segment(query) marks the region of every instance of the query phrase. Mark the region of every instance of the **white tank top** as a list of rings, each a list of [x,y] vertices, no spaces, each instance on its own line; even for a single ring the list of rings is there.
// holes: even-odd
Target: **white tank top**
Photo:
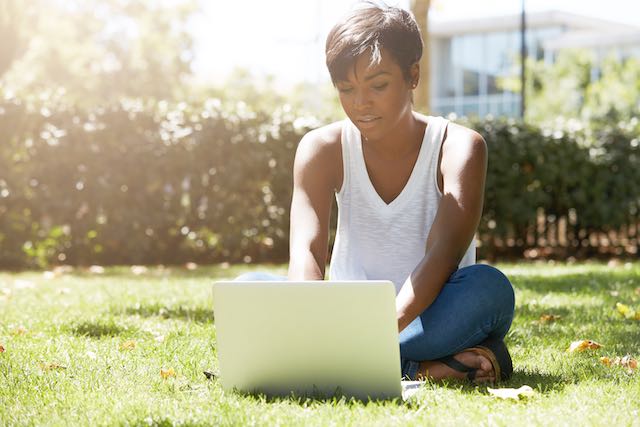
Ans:
[[[337,231],[330,264],[330,280],[392,280],[398,293],[402,285],[424,256],[427,238],[442,196],[437,184],[438,157],[448,121],[440,117],[428,117],[428,123],[417,160],[407,183],[399,195],[389,205],[379,196],[369,178],[364,159],[360,132],[350,120],[344,120],[342,128],[343,183],[340,192],[336,193],[338,208]],[[475,239],[468,248],[459,265],[464,267],[475,263]]]

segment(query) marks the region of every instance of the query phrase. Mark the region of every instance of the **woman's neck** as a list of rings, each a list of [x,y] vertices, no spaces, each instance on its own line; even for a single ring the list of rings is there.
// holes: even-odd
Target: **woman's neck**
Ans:
[[[387,134],[381,138],[376,140],[366,140],[367,147],[371,149],[376,155],[393,159],[405,157],[416,150],[420,148],[424,135],[426,124],[417,118],[411,110],[409,113],[403,116]]]

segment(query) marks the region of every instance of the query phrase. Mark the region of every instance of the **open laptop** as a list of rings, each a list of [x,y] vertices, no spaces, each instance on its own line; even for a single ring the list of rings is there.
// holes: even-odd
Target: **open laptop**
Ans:
[[[224,389],[263,393],[269,396],[287,396],[293,394],[298,396],[329,397],[340,395],[366,400],[402,397],[399,345],[395,305],[395,290],[391,281],[368,281],[244,282],[216,282],[213,287],[214,309],[220,379]]]

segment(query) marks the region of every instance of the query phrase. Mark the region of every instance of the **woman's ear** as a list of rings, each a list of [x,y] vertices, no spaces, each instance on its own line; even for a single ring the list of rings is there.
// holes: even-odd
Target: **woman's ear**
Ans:
[[[410,71],[410,84],[412,89],[416,88],[419,82],[420,76],[420,66],[418,62],[417,62],[413,64],[412,64],[409,71]]]

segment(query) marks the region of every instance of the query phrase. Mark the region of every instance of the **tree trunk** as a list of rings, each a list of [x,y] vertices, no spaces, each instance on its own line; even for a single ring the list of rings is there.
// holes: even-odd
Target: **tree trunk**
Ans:
[[[414,106],[416,110],[425,113],[430,113],[430,53],[429,44],[428,21],[428,17],[431,0],[411,0],[411,10],[414,15],[422,36],[424,43],[423,53],[420,62],[420,77],[419,84],[415,92]]]

